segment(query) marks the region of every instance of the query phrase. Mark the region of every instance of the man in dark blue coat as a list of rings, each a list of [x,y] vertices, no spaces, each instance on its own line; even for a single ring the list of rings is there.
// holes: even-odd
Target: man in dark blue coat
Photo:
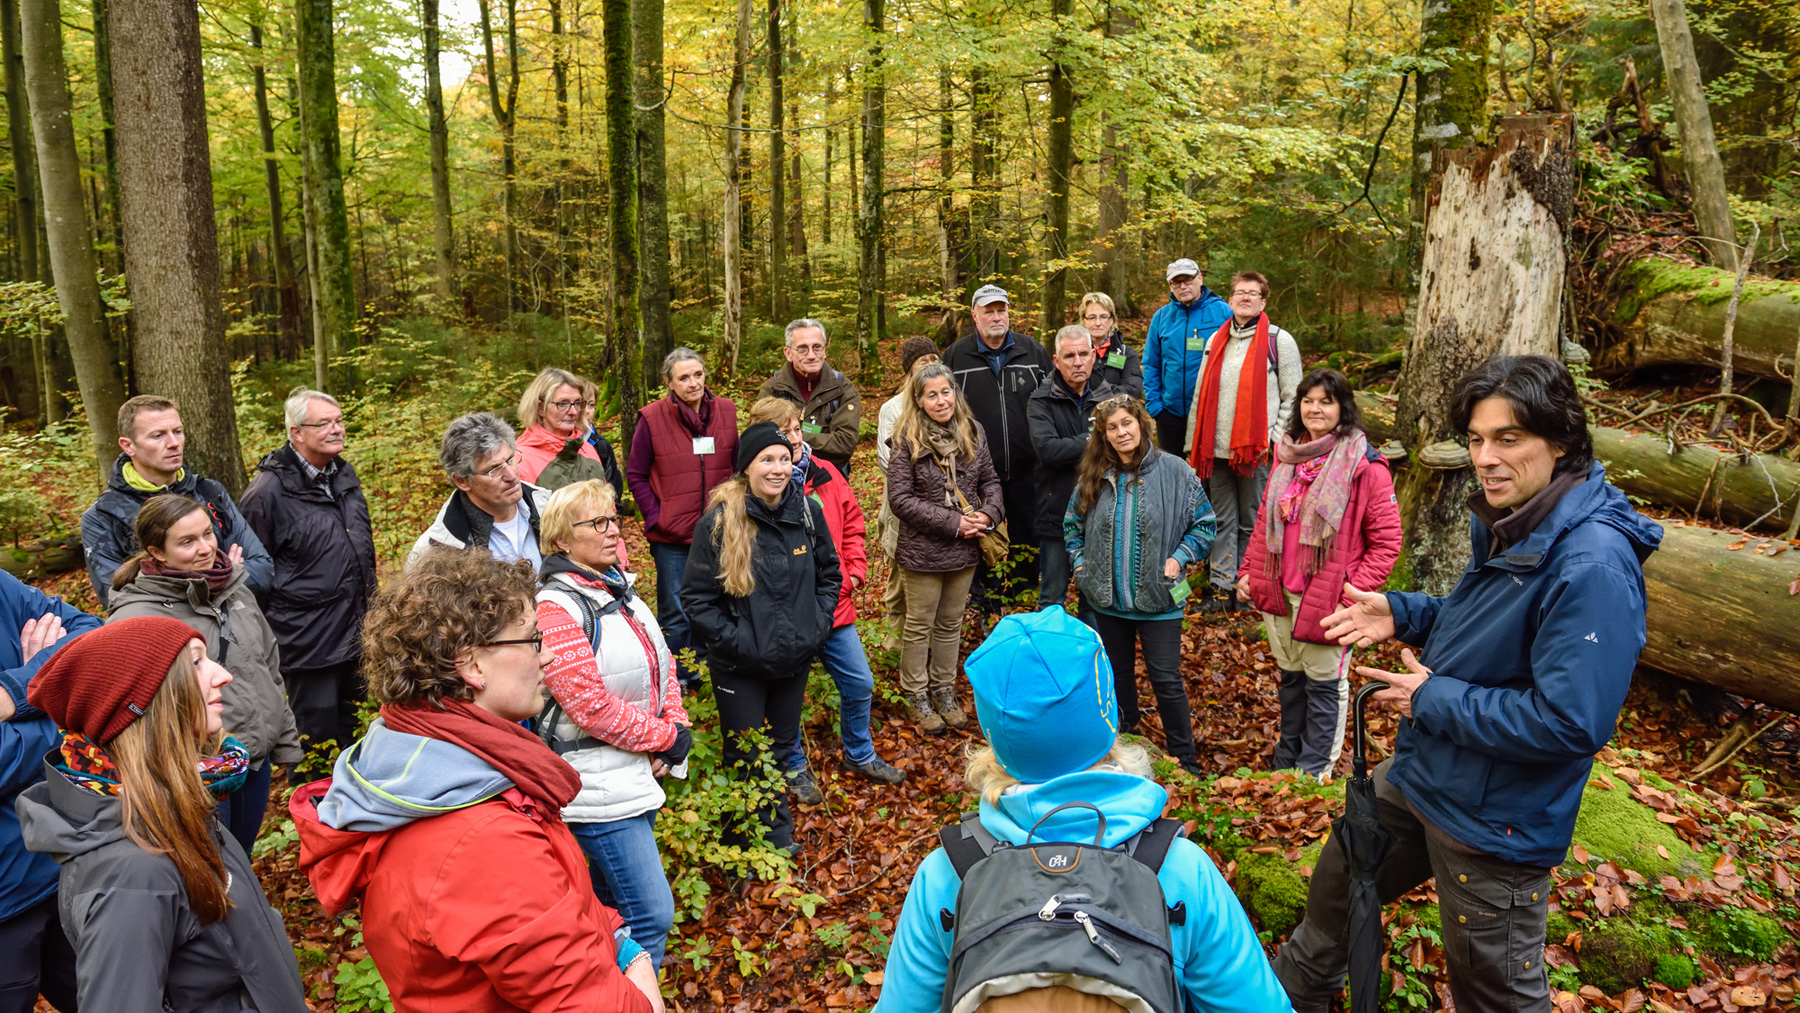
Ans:
[[[43,779],[44,755],[61,741],[57,727],[27,702],[27,689],[38,670],[70,637],[100,627],[101,621],[0,571],[0,1013],[30,1013],[40,993],[61,1011],[76,1010],[75,954],[61,927],[57,904],[58,865],[51,856],[27,851],[22,844],[15,804],[19,792]]]
[[[1381,817],[1398,844],[1376,875],[1384,904],[1434,876],[1440,900],[1443,943],[1455,1005],[1466,1013],[1552,1009],[1542,954],[1552,869],[1565,858],[1594,754],[1608,743],[1646,635],[1642,563],[1661,541],[1661,527],[1635,512],[1595,461],[1582,404],[1566,367],[1545,356],[1493,357],[1458,382],[1452,425],[1466,433],[1480,490],[1471,497],[1472,560],[1448,598],[1401,592],[1374,594],[1346,586],[1352,604],[1325,619],[1327,635],[1358,646],[1393,639],[1424,648],[1401,653],[1409,672],[1357,671],[1390,684],[1374,697],[1404,714],[1393,757],[1373,771]],[[1274,967],[1299,1013],[1326,1010],[1345,975],[1348,874],[1342,849],[1328,842],[1310,883],[1306,916],[1281,950]]]

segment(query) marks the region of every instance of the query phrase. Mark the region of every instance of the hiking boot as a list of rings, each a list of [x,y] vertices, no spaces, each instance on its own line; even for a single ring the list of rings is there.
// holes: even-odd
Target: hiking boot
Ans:
[[[905,772],[894,767],[876,755],[872,760],[864,764],[855,763],[846,758],[842,762],[845,768],[873,781],[888,784],[898,784],[906,778]]]
[[[809,769],[802,768],[796,771],[789,771],[786,775],[789,790],[794,794],[799,804],[811,806],[821,804],[824,800],[823,794]]]
[[[934,709],[926,693],[907,694],[903,700],[907,719],[917,724],[928,735],[943,735],[946,729],[945,722]]]
[[[1234,592],[1227,590],[1209,589],[1200,603],[1200,610],[1202,614],[1211,615],[1217,615],[1231,612],[1235,605],[1235,597]]]
[[[963,729],[968,723],[968,718],[957,703],[954,687],[934,687],[930,693],[931,708],[939,715],[946,726],[952,729]]]
[[[1205,778],[1209,772],[1200,765],[1195,757],[1178,758],[1179,767],[1189,774],[1197,778]]]

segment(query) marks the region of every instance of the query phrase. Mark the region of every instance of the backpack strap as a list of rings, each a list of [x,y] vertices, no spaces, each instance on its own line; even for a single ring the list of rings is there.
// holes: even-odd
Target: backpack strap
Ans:
[[[600,663],[601,621],[603,617],[619,612],[625,603],[621,597],[614,597],[605,607],[597,607],[587,596],[576,591],[550,587],[545,592],[555,595],[568,611],[568,602],[574,602],[575,608],[570,613],[577,617],[588,640],[596,665]],[[584,732],[573,739],[567,739],[557,734],[556,728],[564,713],[562,706],[551,696],[545,708],[535,720],[535,728],[541,740],[559,756],[586,749],[605,744]]]
[[[1159,871],[1174,840],[1186,836],[1185,823],[1164,816],[1154,821],[1125,844],[1126,853],[1155,873]]]
[[[958,823],[945,826],[939,833],[940,842],[960,879],[978,862],[1000,848],[1007,847],[982,826],[978,812],[963,813]]]

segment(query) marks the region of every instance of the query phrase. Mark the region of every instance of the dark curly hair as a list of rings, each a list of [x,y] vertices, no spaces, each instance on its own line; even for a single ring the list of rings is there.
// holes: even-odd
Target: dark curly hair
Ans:
[[[425,702],[442,709],[444,698],[471,701],[474,693],[456,672],[456,662],[465,652],[491,641],[535,606],[536,582],[528,562],[500,562],[482,548],[459,551],[440,546],[429,549],[415,559],[402,578],[376,594],[364,622],[362,637],[364,674],[370,699],[378,704],[406,704]]]
[[[1553,469],[1553,474],[1586,474],[1593,465],[1593,445],[1586,414],[1572,376],[1562,361],[1542,355],[1505,356],[1495,355],[1459,379],[1452,401],[1451,422],[1455,432],[1466,433],[1476,405],[1487,398],[1502,398],[1510,405],[1516,423],[1528,432],[1545,440],[1564,453]]]

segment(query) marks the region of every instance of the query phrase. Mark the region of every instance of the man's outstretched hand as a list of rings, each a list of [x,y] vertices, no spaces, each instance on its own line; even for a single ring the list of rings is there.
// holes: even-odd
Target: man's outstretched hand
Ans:
[[[1379,691],[1370,698],[1375,702],[1393,705],[1403,716],[1412,717],[1411,701],[1413,694],[1433,673],[1418,661],[1409,647],[1401,650],[1401,659],[1409,671],[1404,673],[1384,671],[1367,666],[1357,666],[1356,671],[1361,676],[1386,683],[1389,687]]]
[[[1352,603],[1326,616],[1321,624],[1327,638],[1346,646],[1365,647],[1392,639],[1396,631],[1392,610],[1384,593],[1363,591],[1346,582],[1344,593]]]

